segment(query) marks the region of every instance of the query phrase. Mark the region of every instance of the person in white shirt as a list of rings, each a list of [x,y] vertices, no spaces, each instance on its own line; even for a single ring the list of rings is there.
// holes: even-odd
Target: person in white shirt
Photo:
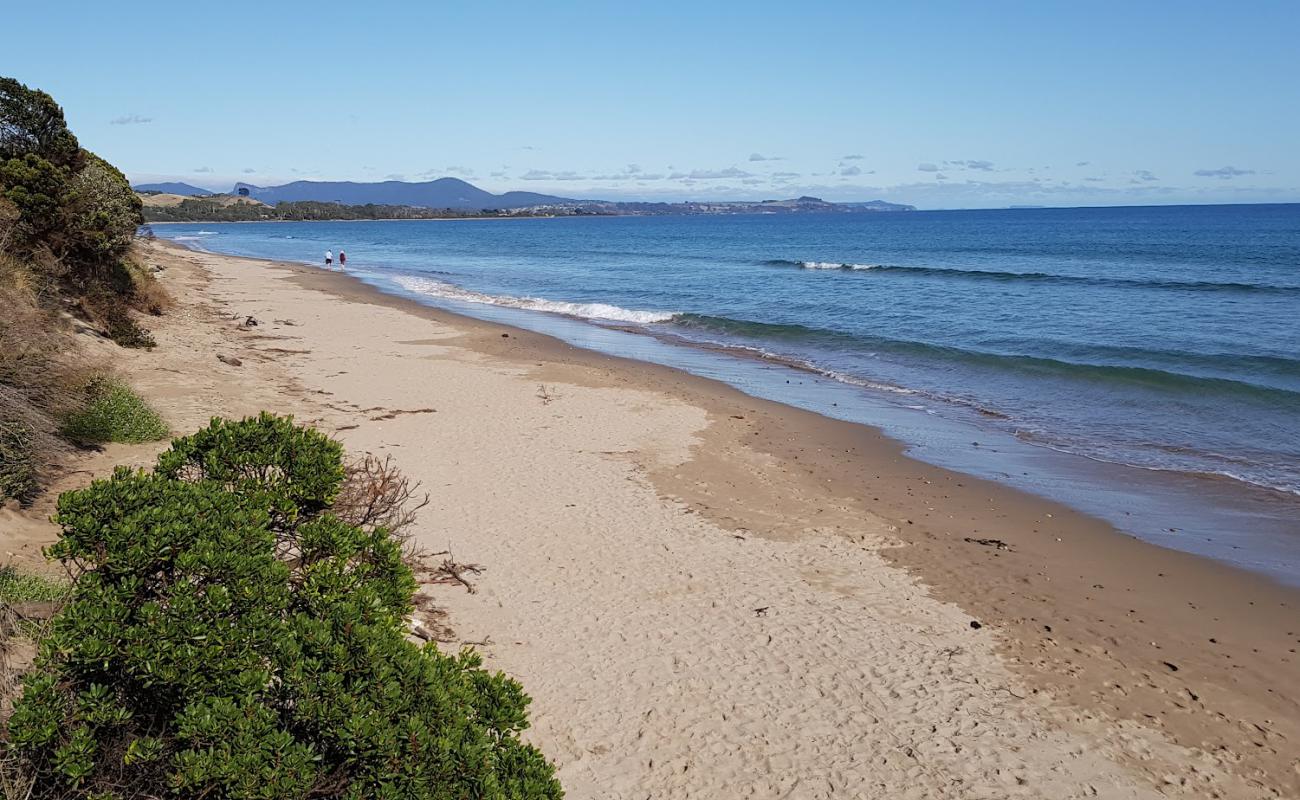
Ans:
[[[332,251],[328,250],[325,253],[325,264],[327,268],[332,268],[333,258]]]

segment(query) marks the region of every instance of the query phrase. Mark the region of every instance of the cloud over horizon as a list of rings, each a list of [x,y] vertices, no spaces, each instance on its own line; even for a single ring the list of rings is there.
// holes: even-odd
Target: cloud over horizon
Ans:
[[[548,180],[557,181],[573,181],[586,179],[586,177],[575,171],[558,171],[538,170],[534,169],[527,172],[520,176],[520,180],[537,181],[544,181]]]
[[[729,167],[724,169],[712,170],[693,170],[689,173],[675,172],[668,176],[669,180],[714,180],[732,178],[741,179],[755,177],[752,173],[747,172],[736,167]]]
[[[1256,174],[1254,170],[1244,170],[1236,168],[1232,166],[1226,166],[1216,169],[1204,169],[1196,170],[1193,174],[1200,177],[1213,177],[1223,179],[1229,179],[1240,176]]]

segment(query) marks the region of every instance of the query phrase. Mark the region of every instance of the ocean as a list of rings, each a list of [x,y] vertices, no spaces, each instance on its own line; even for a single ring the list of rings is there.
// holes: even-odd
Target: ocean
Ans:
[[[990,477],[1069,503],[1161,544],[1210,555],[1300,583],[1300,204],[792,215],[621,217],[447,221],[176,224],[154,226],[157,235],[215,252],[320,264],[326,249],[347,251],[349,271],[382,289],[452,310],[541,330],[594,349],[665,363],[729,382],[752,394],[883,427],[924,460]]]

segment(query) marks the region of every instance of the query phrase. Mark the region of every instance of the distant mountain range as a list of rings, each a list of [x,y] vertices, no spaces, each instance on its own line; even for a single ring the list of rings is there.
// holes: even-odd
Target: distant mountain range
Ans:
[[[505,211],[543,207],[562,213],[577,211],[604,214],[708,214],[909,211],[914,207],[879,200],[855,203],[834,203],[811,197],[783,200],[749,201],[683,202],[679,203],[582,200],[522,191],[493,194],[457,178],[443,178],[426,182],[385,181],[377,183],[298,181],[278,186],[264,187],[238,182],[228,194],[247,197],[269,205],[285,202],[314,201],[350,206],[380,205],[438,209],[469,210],[495,209]],[[137,184],[136,191],[195,196],[207,196],[215,193],[183,183]]]
[[[152,192],[188,196],[209,196],[217,193],[209,190],[178,182],[162,182],[164,183],[140,184],[133,186],[134,190],[138,192]]]
[[[433,181],[415,183],[398,181],[388,181],[375,183],[299,181],[275,187],[260,187],[244,183],[237,183],[232,193],[241,194],[247,189],[247,196],[272,205],[285,201],[318,201],[352,205],[374,204],[457,209],[511,209],[542,205],[566,204],[578,202],[570,199],[530,192],[514,191],[496,195],[455,178],[441,178]]]

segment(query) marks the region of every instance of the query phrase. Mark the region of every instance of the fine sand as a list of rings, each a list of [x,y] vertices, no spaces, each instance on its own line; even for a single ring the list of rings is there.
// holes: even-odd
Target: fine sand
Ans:
[[[425,586],[453,632],[447,646],[473,645],[496,667],[520,679],[533,698],[531,738],[555,763],[570,798],[990,798],[1300,797],[1300,593],[1214,563],[1141,543],[1061,506],[914,461],[874,430],[763,401],[683,373],[581,351],[546,337],[451,315],[377,293],[346,276],[301,267],[195,253],[156,242],[148,254],[178,302],[175,312],[153,324],[159,349],[133,353],[87,338],[92,354],[114,362],[181,433],[217,414],[290,413],[337,435],[351,451],[388,454],[431,495],[416,534],[428,548],[483,567],[470,584]],[[0,544],[19,561],[39,562],[39,547],[53,540],[51,492],[29,511],[0,510]],[[119,463],[148,464],[160,446],[116,446],[74,459],[54,489],[77,487]]]

